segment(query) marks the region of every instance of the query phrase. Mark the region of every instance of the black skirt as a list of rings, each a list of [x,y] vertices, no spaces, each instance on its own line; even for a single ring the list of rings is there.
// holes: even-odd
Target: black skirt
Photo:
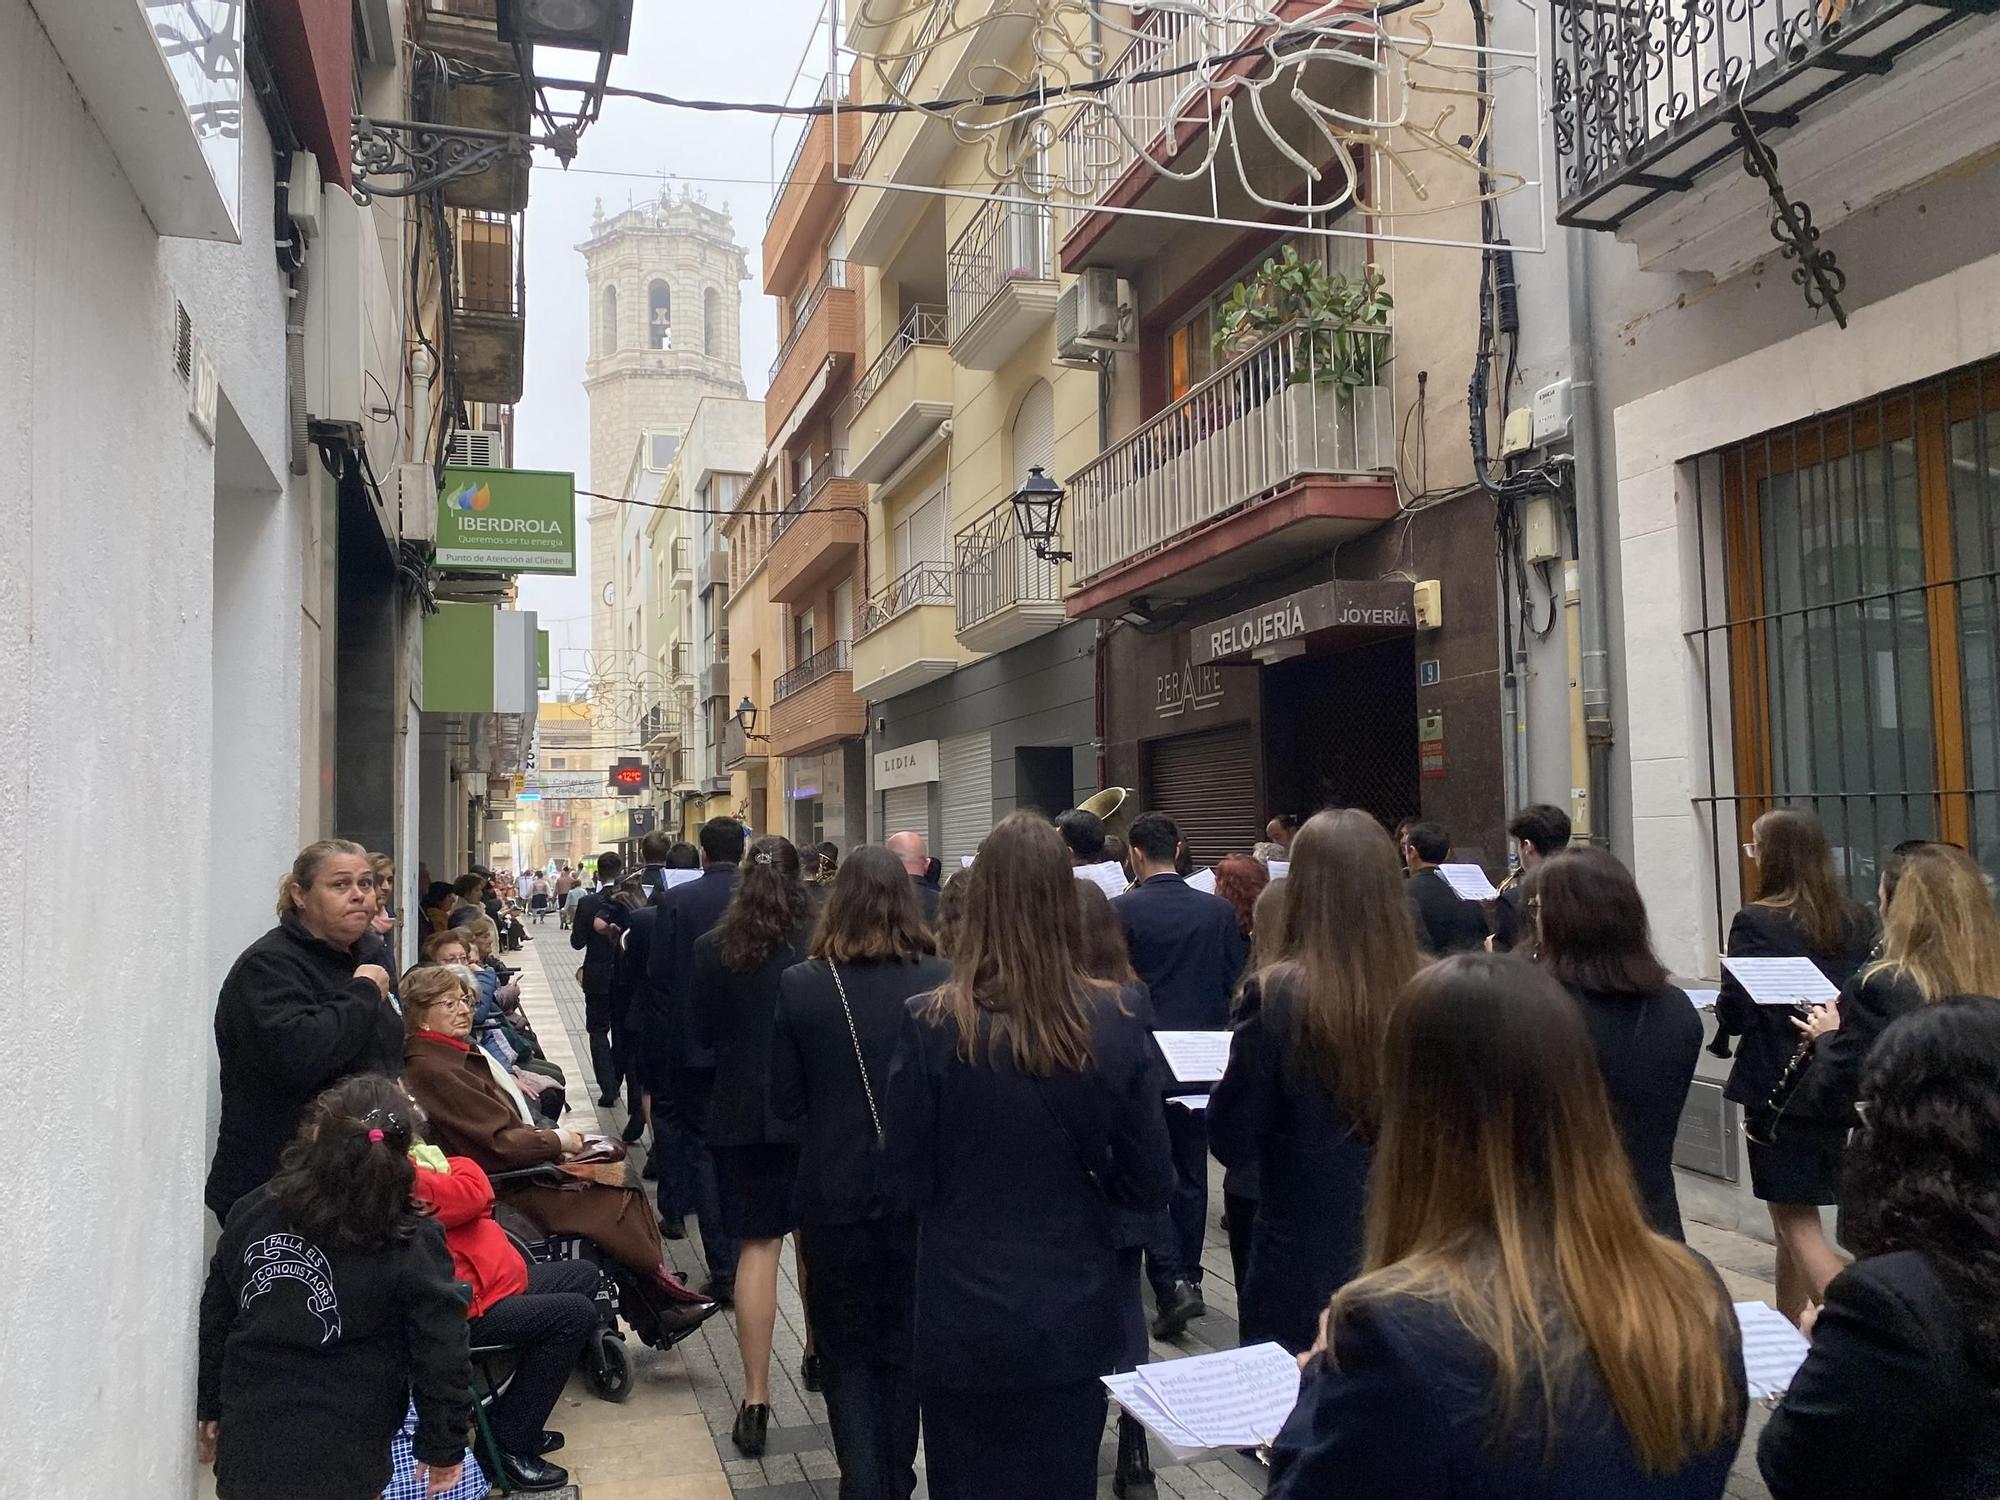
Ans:
[[[1837,1203],[1846,1128],[1830,1122],[1777,1114],[1766,1108],[1744,1110],[1744,1124],[1753,1196],[1767,1203],[1823,1206]]]
[[[714,1146],[713,1153],[722,1217],[729,1236],[739,1240],[768,1240],[782,1237],[794,1228],[791,1204],[799,1147],[788,1143],[760,1143],[745,1145]]]

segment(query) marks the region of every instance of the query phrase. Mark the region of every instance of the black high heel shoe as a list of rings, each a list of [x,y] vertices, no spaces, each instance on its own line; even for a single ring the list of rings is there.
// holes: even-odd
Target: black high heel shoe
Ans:
[[[752,1458],[760,1457],[765,1450],[770,1413],[768,1404],[745,1404],[740,1406],[732,1431],[732,1442],[745,1457]]]

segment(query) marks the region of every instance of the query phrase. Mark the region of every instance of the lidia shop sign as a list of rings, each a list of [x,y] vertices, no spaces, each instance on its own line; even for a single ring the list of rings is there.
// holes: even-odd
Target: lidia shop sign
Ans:
[[[1414,633],[1414,609],[1410,584],[1392,580],[1341,580],[1318,585],[1271,601],[1259,608],[1220,619],[1191,631],[1190,656],[1195,665],[1231,660],[1313,637],[1359,641]]]
[[[575,490],[573,473],[448,466],[439,495],[435,562],[439,568],[571,576],[575,571]]]

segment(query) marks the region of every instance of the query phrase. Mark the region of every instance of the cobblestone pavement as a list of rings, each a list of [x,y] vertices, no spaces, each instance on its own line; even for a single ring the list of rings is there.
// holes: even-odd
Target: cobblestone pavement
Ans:
[[[633,1488],[652,1453],[668,1464],[683,1463],[696,1409],[731,1495],[764,1500],[833,1500],[838,1479],[823,1400],[799,1384],[805,1325],[790,1242],[784,1257],[771,1375],[772,1425],[764,1458],[745,1461],[729,1441],[742,1383],[732,1312],[711,1319],[700,1332],[663,1357],[641,1350],[641,1390],[622,1408],[597,1403],[574,1383],[557,1423],[572,1435],[568,1451],[586,1500],[662,1500],[726,1493],[705,1488]],[[524,968],[523,998],[549,1051],[569,1072],[573,1120],[596,1113],[601,1130],[622,1128],[623,1108],[597,1109],[589,1069],[582,994],[575,978],[576,957],[564,934],[550,923],[514,962]],[[1234,1347],[1237,1337],[1235,1287],[1225,1238],[1217,1218],[1221,1203],[1220,1169],[1211,1163],[1211,1216],[1204,1255],[1206,1313],[1177,1342],[1152,1344],[1156,1360]],[[1774,1300],[1772,1247],[1737,1233],[1690,1223],[1689,1244],[1711,1259],[1737,1300]],[[1190,1465],[1168,1465],[1157,1468],[1160,1500],[1218,1496],[1254,1500],[1265,1492],[1264,1469],[1252,1459],[1231,1454]],[[1732,1500],[1769,1500],[1754,1463],[1755,1438],[1766,1413],[1757,1408],[1726,1492]],[[708,1275],[696,1234],[668,1245],[670,1259],[690,1284],[699,1285]],[[1110,1497],[1115,1428],[1109,1425],[1100,1457],[1099,1497]],[[589,1445],[610,1444],[618,1482],[602,1485]],[[672,1440],[639,1435],[658,1418],[675,1424]]]

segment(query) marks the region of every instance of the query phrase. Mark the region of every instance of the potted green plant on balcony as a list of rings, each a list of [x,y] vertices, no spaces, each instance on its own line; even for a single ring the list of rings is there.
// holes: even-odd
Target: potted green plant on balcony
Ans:
[[[1253,354],[1238,382],[1248,403],[1262,404],[1282,392],[1290,451],[1282,455],[1292,471],[1378,468],[1387,463],[1392,425],[1389,392],[1381,377],[1388,361],[1388,317],[1394,305],[1381,272],[1372,262],[1355,278],[1300,256],[1295,246],[1286,245],[1230,291],[1217,310],[1213,345],[1218,356],[1231,359]]]

